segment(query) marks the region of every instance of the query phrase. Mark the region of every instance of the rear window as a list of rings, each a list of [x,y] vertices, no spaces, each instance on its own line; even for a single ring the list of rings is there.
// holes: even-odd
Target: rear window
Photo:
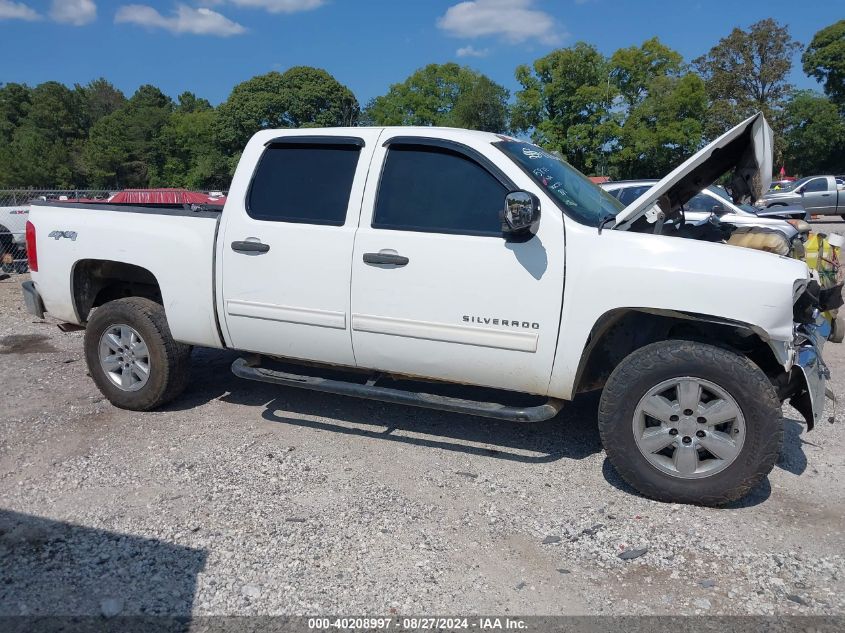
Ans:
[[[653,186],[651,185],[647,185],[645,186],[636,186],[619,189],[612,193],[617,197],[622,204],[626,206],[630,204]]]
[[[361,148],[354,144],[301,144],[286,143],[268,146],[259,162],[247,198],[247,214],[256,220],[302,223],[339,226],[345,223],[350,194]]]

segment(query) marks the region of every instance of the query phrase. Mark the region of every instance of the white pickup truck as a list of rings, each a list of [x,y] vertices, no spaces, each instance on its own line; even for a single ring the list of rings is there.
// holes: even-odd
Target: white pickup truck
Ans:
[[[768,253],[672,236],[671,218],[686,201],[724,172],[733,171],[733,190],[741,196],[769,183],[772,131],[758,114],[717,139],[626,207],[560,159],[527,142],[490,133],[439,128],[375,128],[268,130],[255,134],[242,155],[223,211],[47,202],[33,207],[27,233],[33,280],[23,285],[30,312],[86,328],[85,353],[92,378],[114,406],[149,410],[177,397],[187,384],[192,345],[245,351],[233,365],[234,374],[252,380],[523,422],[550,419],[577,393],[602,389],[598,419],[602,441],[613,466],[635,488],[654,499],[715,505],[742,497],[772,469],[783,440],[781,403],[788,398],[812,426],[822,418],[827,370],[819,353],[827,333],[818,312],[837,299],[820,291],[804,263]]]

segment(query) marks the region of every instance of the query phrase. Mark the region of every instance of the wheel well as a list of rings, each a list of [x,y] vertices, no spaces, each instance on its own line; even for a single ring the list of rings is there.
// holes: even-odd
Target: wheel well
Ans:
[[[107,260],[81,260],[74,265],[72,290],[75,310],[81,322],[87,321],[91,309],[116,299],[131,296],[144,297],[161,304],[162,300],[159,283],[153,274],[145,268],[131,264]]]
[[[746,356],[761,368],[772,379],[783,371],[768,344],[746,324],[725,321],[704,315],[677,313],[665,313],[643,309],[623,309],[612,311],[602,316],[593,328],[582,355],[575,381],[577,393],[603,388],[610,374],[623,359],[636,350],[648,344],[664,340],[691,340],[722,347]]]

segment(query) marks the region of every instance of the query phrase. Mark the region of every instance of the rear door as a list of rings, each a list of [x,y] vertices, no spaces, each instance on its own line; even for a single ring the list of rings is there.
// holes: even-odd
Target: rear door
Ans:
[[[279,356],[355,366],[350,333],[350,262],[367,172],[380,130],[355,130],[351,136],[291,135],[267,140],[265,147],[248,146],[244,156],[261,154],[249,183],[238,184],[241,174],[237,174],[224,214],[225,222],[218,252],[222,260],[222,314],[232,347]]]
[[[832,214],[836,213],[836,191],[831,189],[829,181],[833,181],[833,179],[824,177],[818,177],[810,180],[802,187],[801,202],[806,211],[812,214]]]
[[[544,208],[537,235],[526,241],[507,241],[502,234],[499,216],[507,191],[518,187],[491,160],[509,160],[487,143],[487,156],[459,143],[415,137],[393,137],[376,149],[352,261],[352,332],[357,365],[395,373],[542,394],[547,394],[560,317],[564,265],[562,217],[555,207]]]

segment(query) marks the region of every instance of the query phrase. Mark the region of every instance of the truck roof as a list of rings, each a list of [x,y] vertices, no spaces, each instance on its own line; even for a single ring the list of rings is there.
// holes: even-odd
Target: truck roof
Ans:
[[[511,137],[490,132],[449,127],[421,126],[362,126],[358,127],[291,128],[265,129],[255,134],[269,137],[278,136],[312,135],[345,136],[353,136],[362,130],[377,130],[419,136],[431,136],[432,134],[455,140],[493,143]]]

